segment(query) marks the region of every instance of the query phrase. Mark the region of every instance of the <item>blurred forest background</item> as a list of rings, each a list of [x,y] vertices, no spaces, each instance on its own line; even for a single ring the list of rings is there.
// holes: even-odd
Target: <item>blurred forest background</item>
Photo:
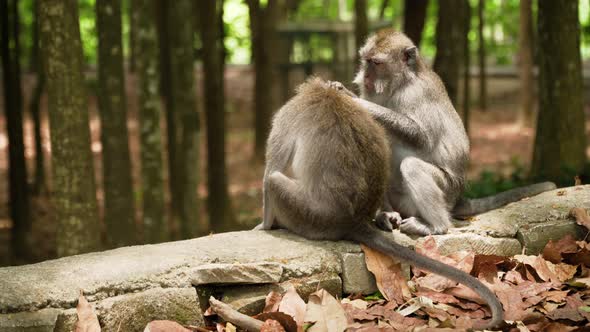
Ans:
[[[467,196],[487,195],[541,179],[550,179],[564,186],[574,184],[574,177],[588,183],[590,173],[588,164],[590,48],[590,0],[429,0],[0,0],[0,45],[2,57],[0,135],[0,265],[13,265],[120,246],[191,238],[215,232],[251,228],[261,220],[261,182],[264,166],[264,147],[272,113],[293,94],[294,88],[312,73],[350,85],[357,65],[356,51],[371,31],[390,26],[407,33],[443,80],[451,98],[468,129],[472,145]]]

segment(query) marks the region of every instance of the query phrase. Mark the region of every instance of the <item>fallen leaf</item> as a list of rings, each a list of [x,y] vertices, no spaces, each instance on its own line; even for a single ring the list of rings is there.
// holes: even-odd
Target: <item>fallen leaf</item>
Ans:
[[[411,298],[411,293],[407,284],[407,281],[403,274],[400,262],[395,260],[391,257],[380,252],[372,249],[361,244],[361,247],[365,255],[365,260],[368,270],[374,274],[377,286],[382,295],[389,301],[394,301],[400,305]]]
[[[184,327],[178,323],[173,321],[165,320],[155,320],[157,321],[152,321],[145,326],[144,332],[191,332],[191,330]],[[230,331],[226,329],[226,331]]]
[[[565,190],[561,190],[557,191],[556,195],[559,196],[563,196],[567,194],[567,191]]]
[[[285,330],[281,324],[277,321],[275,320],[269,319],[265,321],[264,322],[260,330],[260,332],[285,332]]]
[[[562,263],[554,264],[540,256],[520,255],[515,255],[513,260],[529,265],[534,268],[540,278],[544,281],[551,281],[557,283],[561,283],[573,277],[577,270],[577,266]]]
[[[349,304],[356,308],[363,310],[366,310],[368,306],[368,302],[360,299],[353,300],[347,299],[349,298],[345,298],[341,300],[341,304]]]
[[[237,330],[236,326],[234,326],[231,322],[227,322],[225,326],[225,332],[236,332]]]
[[[278,322],[286,332],[297,332],[299,327],[298,325],[291,315],[281,312],[269,312],[265,313],[261,313],[253,317],[264,322],[270,320]]]
[[[562,253],[574,253],[578,251],[578,246],[575,239],[572,235],[569,234],[557,241],[549,240],[542,252],[542,257],[547,260],[551,262],[556,264],[562,262]]]
[[[348,325],[344,310],[338,301],[324,289],[320,289],[320,290],[310,295],[304,321],[309,322],[314,324],[305,331],[309,332],[340,332],[345,330]]]
[[[279,292],[271,291],[266,297],[265,302],[265,306],[263,310],[263,312],[274,312],[278,311],[280,302],[281,302],[282,296]]]
[[[287,314],[293,317],[298,326],[302,326],[304,324],[304,320],[306,313],[306,305],[295,289],[293,285],[289,285],[287,291],[283,296],[279,304],[278,309],[279,311]]]
[[[584,320],[583,311],[578,310],[578,308],[584,306],[580,298],[575,294],[566,298],[566,305],[563,307],[552,311],[547,314],[548,319],[557,320],[566,319],[575,322],[580,322]]]
[[[581,208],[572,208],[570,211],[570,215],[575,218],[577,224],[584,226],[585,228],[590,230],[590,217],[587,213],[585,209]]]
[[[96,314],[93,308],[84,296],[82,290],[80,290],[80,294],[78,300],[77,308],[76,309],[78,318],[75,331],[78,332],[100,332],[101,328]]]
[[[407,316],[413,313],[422,308],[434,307],[433,301],[426,297],[415,297],[411,299],[397,310],[398,313],[403,316]]]

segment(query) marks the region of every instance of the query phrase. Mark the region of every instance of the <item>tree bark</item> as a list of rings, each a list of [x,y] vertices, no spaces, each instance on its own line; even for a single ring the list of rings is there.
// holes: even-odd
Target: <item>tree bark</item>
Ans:
[[[177,0],[169,3],[168,22],[168,35],[170,51],[170,97],[168,104],[170,115],[176,122],[175,126],[176,152],[176,161],[173,165],[175,173],[171,174],[175,179],[177,193],[176,200],[177,214],[180,218],[180,238],[190,238],[204,233],[205,229],[199,229],[199,201],[197,193],[199,178],[199,139],[200,125],[195,94],[193,44],[194,33],[192,13],[192,4],[190,0]]]
[[[485,50],[485,42],[483,30],[484,30],[484,14],[485,4],[484,0],[479,0],[478,5],[478,52],[479,74],[479,108],[485,111],[487,108],[487,82],[486,73]]]
[[[127,6],[129,21],[129,37],[128,41],[129,45],[129,72],[135,73],[137,68],[138,44],[138,22],[139,16],[136,14],[139,10],[139,5],[138,0],[127,0]]]
[[[586,160],[586,153],[585,117],[583,109],[583,87],[580,51],[580,30],[578,16],[578,1],[562,1],[538,1],[539,92],[539,111],[533,157],[532,172],[534,176],[546,178],[563,183],[571,182],[572,176],[582,173]]]
[[[367,4],[367,0],[355,0],[355,22],[355,49],[359,50],[365,42],[368,34],[368,27]],[[360,60],[358,53],[359,52],[355,52],[355,66],[359,64]]]
[[[30,111],[33,119],[34,131],[35,159],[33,190],[34,194],[39,194],[46,189],[45,176],[45,160],[42,144],[41,125],[41,100],[44,89],[45,81],[45,77],[42,68],[42,63],[39,57],[40,50],[39,41],[39,2],[35,1],[34,5],[33,25],[32,23],[33,33],[33,39],[31,57],[31,65],[32,71],[36,74],[37,78],[30,104]]]
[[[404,13],[403,30],[406,35],[413,41],[416,46],[420,47],[424,25],[425,24],[426,12],[428,5],[428,0],[404,0]],[[439,3],[439,7],[443,5],[443,3]],[[448,18],[452,20],[452,17]]]
[[[144,243],[156,243],[168,240],[167,228],[165,223],[164,204],[163,160],[162,155],[162,134],[160,126],[161,106],[160,96],[157,88],[159,83],[158,50],[158,42],[156,24],[156,2],[152,0],[133,0],[134,6],[133,16],[137,23],[137,55],[136,60],[139,91],[139,118],[140,134],[142,195],[143,199],[143,227]]]
[[[534,80],[533,71],[533,57],[532,40],[533,36],[532,17],[532,0],[520,0],[520,7],[519,44],[519,75],[521,83],[520,108],[519,117],[519,125],[529,127],[533,127],[535,118],[534,109],[534,95],[533,84]]]
[[[87,103],[87,97],[84,87],[82,46],[80,36],[77,0],[40,0],[40,31],[45,72],[47,82],[48,102],[52,149],[53,189],[52,197],[59,225],[57,236],[57,250],[58,256],[72,255],[100,249],[100,229],[98,219],[92,155],[90,149],[90,138]]]
[[[249,7],[250,22],[252,34],[252,54],[254,62],[255,76],[254,108],[255,112],[254,120],[255,138],[255,146],[254,151],[256,160],[264,160],[265,147],[267,138],[270,131],[270,124],[273,110],[277,107],[278,84],[273,80],[278,76],[278,64],[276,53],[279,43],[277,30],[276,30],[280,15],[281,10],[280,1],[271,1],[264,7],[261,5],[259,0],[246,0]]]
[[[131,167],[127,128],[125,81],[123,67],[121,16],[121,2],[117,0],[96,0],[96,8],[98,39],[98,105],[101,122],[101,135],[103,163],[104,195],[105,199],[104,212],[107,239],[109,247],[119,247],[133,244],[137,241],[134,212],[134,201],[131,174]]]
[[[469,133],[470,111],[471,88],[470,87],[470,74],[471,58],[469,37],[469,33],[471,29],[471,16],[472,18],[471,6],[469,0],[464,0],[463,7],[464,11],[464,15],[463,19],[464,23],[463,48],[464,59],[463,64],[463,104],[461,116],[467,133]]]
[[[208,207],[210,226],[216,232],[226,231],[234,228],[234,218],[229,198],[225,156],[225,132],[224,85],[223,69],[225,60],[220,55],[223,51],[223,42],[218,27],[223,1],[206,0],[201,2],[201,38],[203,45],[204,90],[207,145]]]
[[[2,43],[1,48],[4,90],[6,125],[8,140],[9,168],[9,193],[10,215],[13,223],[11,231],[11,245],[13,258],[28,258],[29,250],[28,236],[31,228],[31,221],[29,211],[30,204],[27,189],[27,182],[26,165],[24,153],[22,96],[20,74],[20,65],[18,0],[5,0],[0,3],[0,14],[1,18],[0,31]]]
[[[438,18],[436,32],[436,55],[433,68],[436,73],[440,76],[444,84],[448,94],[454,106],[457,107],[460,70],[464,39],[464,24],[461,18],[462,14],[463,0],[439,0]]]

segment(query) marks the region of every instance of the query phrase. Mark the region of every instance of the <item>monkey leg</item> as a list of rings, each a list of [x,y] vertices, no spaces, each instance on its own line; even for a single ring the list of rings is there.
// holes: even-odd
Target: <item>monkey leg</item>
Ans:
[[[277,171],[270,174],[268,181],[268,197],[273,207],[279,228],[285,228],[294,233],[310,239],[341,239],[345,230],[337,230],[331,227],[331,220],[327,220],[327,216],[332,216],[338,218],[338,211],[328,211],[327,206],[322,206],[321,202],[312,199],[303,189],[299,182],[284,175],[283,173]]]
[[[406,233],[423,235],[434,234],[444,234],[452,225],[444,193],[442,188],[445,182],[445,174],[437,167],[420,159],[413,157],[407,157],[402,162],[400,166],[400,170],[402,177],[402,187],[404,194],[402,205],[415,213],[407,213],[410,217],[401,221],[400,226],[400,230]]]

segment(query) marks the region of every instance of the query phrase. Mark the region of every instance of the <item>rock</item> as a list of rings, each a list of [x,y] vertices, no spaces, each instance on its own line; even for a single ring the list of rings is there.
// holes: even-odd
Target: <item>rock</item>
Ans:
[[[23,312],[8,314],[0,314],[0,332],[53,332],[56,322],[58,316],[62,310],[49,308],[51,309],[45,309],[33,312]]]
[[[562,220],[538,224],[526,225],[520,228],[517,234],[517,238],[525,249],[525,253],[529,255],[533,255],[540,254],[549,240],[558,240],[569,234],[579,239],[583,238],[588,231],[571,220]]]
[[[154,288],[147,291],[123,295],[92,303],[97,313],[103,332],[132,331],[143,331],[146,325],[153,320],[171,320],[183,324],[199,325],[203,323],[203,317],[199,309],[195,288]],[[70,309],[63,312],[60,316],[55,330],[50,330],[56,332],[68,332],[74,330],[77,319],[76,309]]]
[[[367,268],[364,254],[360,253],[346,253],[342,255],[342,262],[343,270],[342,274],[343,290],[344,294],[360,293],[365,295],[374,293],[378,290],[376,284],[375,277]]]
[[[467,223],[469,226],[454,228],[455,232],[473,233],[495,237],[499,237],[514,238],[520,227],[524,226],[552,221],[564,221],[569,220],[569,211],[575,207],[590,208],[590,185],[585,185],[566,188],[562,188],[542,193],[536,196],[524,199],[518,202],[512,203],[504,207],[478,215],[473,222]]]
[[[461,250],[472,251],[477,254],[495,255],[504,256],[510,256],[522,253],[522,248],[520,243],[517,239],[509,238],[495,238],[483,236],[477,234],[465,233],[451,233],[443,235],[437,235],[433,236],[442,255],[446,255]],[[427,238],[420,238],[417,242],[420,246]]]
[[[216,284],[254,284],[277,283],[280,281],[283,271],[282,265],[275,263],[250,263],[248,264],[205,264],[194,269],[191,273],[191,281],[193,285]]]

